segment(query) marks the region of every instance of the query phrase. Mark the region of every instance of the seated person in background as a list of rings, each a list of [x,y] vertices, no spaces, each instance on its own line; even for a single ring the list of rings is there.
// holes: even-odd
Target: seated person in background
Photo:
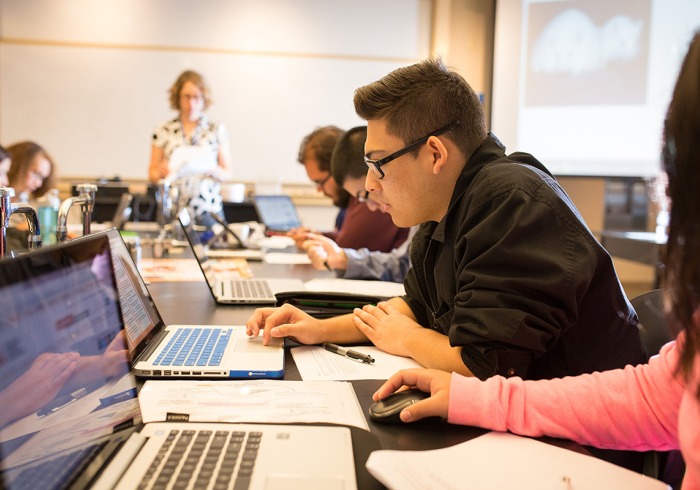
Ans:
[[[700,294],[700,259],[696,251],[700,249],[700,194],[696,191],[700,185],[700,162],[697,157],[700,147],[700,32],[694,36],[679,75],[665,121],[662,159],[668,179],[667,193],[671,202],[671,215],[663,272],[666,320],[677,338],[663,347],[647,364],[599,373],[546,381],[524,381],[520,378],[493,377],[484,382],[436,370],[406,370],[393,375],[374,395],[375,401],[386,396],[403,386],[416,387],[432,395],[401,412],[401,420],[411,422],[425,417],[442,416],[452,423],[476,426],[528,436],[549,436],[568,439],[604,448],[665,451],[681,449],[686,465],[682,489],[700,489]]]
[[[332,200],[333,205],[339,208],[334,225],[334,231],[326,234],[334,237],[342,227],[348,203],[351,196],[334,182],[330,173],[330,158],[336,143],[344,133],[343,129],[330,125],[318,128],[304,137],[301,143],[297,159],[304,167],[308,177],[316,185],[316,189]],[[309,232],[309,228],[304,227],[289,233],[300,247],[304,239],[304,233]]]
[[[10,156],[7,150],[0,145],[0,186],[5,187],[9,187],[8,173],[11,165],[11,161]]]
[[[8,173],[9,186],[15,189],[15,202],[31,202],[44,195],[49,190],[55,187],[55,165],[53,160],[47,152],[37,143],[30,141],[24,141],[12,145],[7,148],[11,162],[10,169]]]
[[[314,267],[320,270],[326,269],[326,265],[335,271],[338,277],[350,279],[368,279],[398,282],[403,282],[409,267],[408,245],[418,226],[412,226],[406,241],[398,247],[388,252],[371,251],[366,248],[356,249],[339,247],[332,239],[318,234],[308,234],[303,246],[311,260]],[[337,143],[331,156],[331,172],[333,179],[351,195],[355,195],[359,202],[364,202],[370,210],[382,212],[370,193],[364,189],[367,167],[364,161],[364,147],[367,131],[366,125],[349,129]]]
[[[220,185],[220,180],[225,178],[230,166],[230,153],[228,133],[224,125],[210,120],[204,111],[208,108],[211,102],[210,90],[202,75],[194,71],[189,70],[180,74],[169,90],[169,100],[171,108],[179,112],[176,117],[157,128],[152,136],[151,156],[148,175],[150,182],[156,183],[161,179],[178,180],[178,187],[184,202],[193,210],[198,222],[207,221],[207,211],[223,216],[223,208]],[[207,175],[202,174],[186,176],[180,179],[171,175],[170,160],[177,148],[194,147],[211,152],[216,159],[216,167]],[[213,223],[204,222],[209,225]]]
[[[36,207],[35,201],[55,187],[55,165],[53,160],[46,150],[36,143],[31,141],[25,141],[11,145],[7,149],[11,163],[7,177],[9,182],[9,186],[16,192],[12,202],[26,202]],[[7,250],[19,251],[28,249],[27,235],[28,228],[25,216],[13,215],[10,219],[10,227],[7,231]]]
[[[332,200],[334,205],[340,207],[341,211],[336,221],[336,232],[323,234],[334,240],[340,247],[353,248],[367,248],[372,251],[388,252],[402,244],[407,238],[408,230],[399,228],[393,224],[391,218],[387,215],[371,210],[337,184],[332,175],[330,168],[332,151],[344,132],[335,126],[326,126],[317,129],[305,137],[300,147],[299,162],[303,164],[310,180],[314,182],[319,190]],[[290,232],[298,247],[303,248],[309,228],[302,228]]]

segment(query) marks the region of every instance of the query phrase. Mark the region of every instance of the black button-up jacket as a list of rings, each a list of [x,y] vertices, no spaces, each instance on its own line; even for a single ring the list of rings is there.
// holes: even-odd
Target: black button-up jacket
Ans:
[[[448,335],[451,346],[462,346],[462,360],[475,376],[484,379],[496,374],[534,379],[543,379],[610,369],[643,362],[647,359],[639,337],[636,314],[623,292],[610,257],[589,230],[571,200],[544,166],[529,154],[517,153],[506,156],[505,149],[495,136],[490,135],[469,160],[456,184],[447,214],[439,223],[431,222],[422,224],[411,245],[412,268],[405,281],[406,301],[421,325]]]

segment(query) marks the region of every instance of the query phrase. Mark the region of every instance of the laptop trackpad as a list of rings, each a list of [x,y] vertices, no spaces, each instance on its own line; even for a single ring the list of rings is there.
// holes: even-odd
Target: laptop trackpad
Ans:
[[[272,474],[267,477],[265,490],[307,490],[311,489],[338,490],[348,490],[344,483],[344,479],[342,475],[330,475],[320,476],[312,475],[276,474]]]

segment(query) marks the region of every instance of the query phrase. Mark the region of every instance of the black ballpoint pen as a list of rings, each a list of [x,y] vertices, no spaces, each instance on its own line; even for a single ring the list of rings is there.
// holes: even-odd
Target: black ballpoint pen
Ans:
[[[331,343],[324,343],[323,345],[324,349],[336,354],[358,360],[362,361],[364,363],[371,364],[376,361],[370,356],[354,350],[350,349]]]

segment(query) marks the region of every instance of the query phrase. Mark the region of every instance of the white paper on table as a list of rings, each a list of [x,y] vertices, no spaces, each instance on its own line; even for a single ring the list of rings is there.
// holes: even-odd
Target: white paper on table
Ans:
[[[216,422],[283,423],[316,422],[349,425],[369,430],[368,426],[351,383],[290,381],[284,380],[219,380],[213,381],[181,380],[147,380],[139,394],[139,401],[144,422],[166,421],[168,414],[188,414],[190,422]]]
[[[424,451],[407,451],[381,450],[371,453],[366,465],[369,472],[389,489],[396,490],[430,488],[453,490],[466,488],[485,489],[552,490],[595,490],[606,488],[621,490],[660,490],[668,488],[664,483],[596,458],[542,442],[508,433],[491,432],[474,439],[448,448]]]
[[[422,368],[420,364],[413,359],[389,354],[373,346],[357,346],[349,348],[370,356],[375,359],[375,363],[369,364],[360,362],[341,355],[330,352],[319,346],[299,346],[291,349],[292,356],[303,380],[308,381],[331,380],[338,380],[387,379],[396,372],[403,369]]]
[[[406,293],[402,283],[383,281],[356,280],[333,278],[316,278],[305,282],[305,289],[308,291],[331,292],[336,292],[391,297],[402,296]]]
[[[266,252],[263,258],[264,262],[270,264],[311,264],[311,260],[306,253],[295,253],[273,252]]]

